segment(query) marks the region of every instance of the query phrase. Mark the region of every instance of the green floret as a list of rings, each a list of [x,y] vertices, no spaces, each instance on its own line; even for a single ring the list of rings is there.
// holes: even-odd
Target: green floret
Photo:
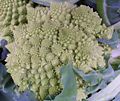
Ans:
[[[26,0],[0,0],[0,9],[1,7],[0,12],[0,20],[3,26],[7,26],[12,24],[13,25],[18,25],[16,24],[26,22],[26,16],[27,12],[26,7]]]
[[[27,17],[28,21],[28,25],[20,25],[14,29],[14,41],[7,46],[10,52],[7,59],[7,64],[8,72],[12,75],[14,82],[18,85],[20,90],[23,91],[28,87],[36,93],[36,97],[40,100],[44,100],[47,95],[57,94],[61,90],[62,86],[60,84],[60,67],[65,64],[72,60],[74,66],[84,71],[84,72],[88,72],[94,69],[98,69],[98,67],[105,67],[104,52],[103,53],[104,48],[96,41],[96,38],[101,37],[106,37],[110,35],[108,33],[113,30],[104,26],[106,25],[101,25],[101,20],[97,14],[97,13],[92,11],[89,7],[83,6],[77,7],[73,5],[67,3],[65,4],[52,4],[50,9],[42,7],[32,8],[28,7],[28,15]],[[81,86],[84,86],[82,80],[78,80],[78,88],[82,89]],[[80,99],[85,98],[85,96],[81,89],[80,91],[82,95]]]
[[[7,36],[12,35],[12,33],[11,33],[14,26],[19,24],[23,24],[27,22],[27,17],[26,19],[27,12],[26,5],[28,0],[0,0],[0,29],[3,34],[1,35],[7,39],[9,40],[7,41],[13,41],[9,39],[11,38]]]

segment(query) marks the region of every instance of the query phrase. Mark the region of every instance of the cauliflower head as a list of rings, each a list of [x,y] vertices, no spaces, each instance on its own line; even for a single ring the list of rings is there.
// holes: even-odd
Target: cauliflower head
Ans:
[[[64,65],[70,61],[72,61],[74,66],[77,68],[79,68],[85,72],[88,72],[99,67],[105,67],[105,62],[104,58],[103,53],[104,48],[96,41],[96,38],[103,37],[110,38],[109,33],[113,30],[104,26],[106,25],[101,25],[101,20],[97,13],[88,7],[82,5],[79,7],[67,3],[63,4],[57,4],[53,3],[50,8],[40,7],[32,8],[27,6],[28,12],[27,18],[29,23],[25,25],[20,25],[14,29],[14,41],[6,46],[9,49],[10,53],[6,59],[7,63],[6,65],[8,69],[8,71],[11,75],[14,81],[21,91],[23,91],[29,87],[34,93],[35,91],[36,96],[40,101],[45,99],[47,95],[57,94],[62,88],[60,84],[60,66]],[[78,81],[78,88],[83,85],[82,81]],[[80,90],[82,95],[84,90]],[[81,97],[81,99],[85,96]]]

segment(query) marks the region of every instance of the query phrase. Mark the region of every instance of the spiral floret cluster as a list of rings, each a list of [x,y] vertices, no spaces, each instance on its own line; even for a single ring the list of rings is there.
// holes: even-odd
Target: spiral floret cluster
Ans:
[[[17,25],[19,23],[24,23],[26,20],[26,13],[27,15],[26,6],[26,0],[0,0],[0,9],[1,7],[0,12],[0,21],[1,25],[6,26],[13,24],[11,25]]]
[[[23,91],[29,87],[36,95],[39,100],[44,100],[47,95],[57,94],[61,89],[62,87],[60,84],[60,67],[65,64],[69,62],[67,61],[72,61],[74,66],[77,68],[79,68],[85,72],[88,72],[99,67],[101,67],[101,68],[105,66],[105,62],[104,58],[103,53],[104,48],[96,41],[96,38],[101,37],[109,37],[109,33],[113,30],[110,28],[105,27],[105,25],[101,25],[101,20],[97,13],[92,11],[93,10],[88,7],[84,6],[76,7],[75,5],[71,5],[67,3],[63,4],[52,4],[50,8],[50,9],[42,7],[37,8],[32,8],[28,7],[28,24],[24,25],[20,25],[14,29],[14,41],[6,46],[9,49],[10,53],[7,58],[7,63],[6,65],[8,69],[8,71],[11,75],[14,81],[19,87],[20,90]],[[78,85],[80,85],[80,82],[78,82]],[[83,92],[81,92],[82,94],[83,96]]]
[[[13,27],[18,25],[21,24],[27,23],[27,10],[26,5],[28,2],[28,0],[0,0],[0,32],[2,32],[2,34],[0,36],[8,40],[9,42],[10,38],[12,38],[13,35],[12,34],[13,32],[12,31]],[[12,41],[14,40],[12,39],[11,39]]]

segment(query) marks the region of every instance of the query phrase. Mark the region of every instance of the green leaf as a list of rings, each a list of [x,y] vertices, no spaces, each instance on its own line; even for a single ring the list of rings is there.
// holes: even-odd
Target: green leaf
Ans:
[[[49,5],[53,2],[60,3],[64,2],[68,2],[73,4],[81,0],[31,0],[34,2],[38,4],[44,5],[47,6],[51,6]]]
[[[86,74],[81,70],[74,68],[74,71],[78,76],[82,77],[83,80],[90,86],[94,86],[100,83],[102,79],[102,76],[98,73],[95,71],[93,71],[88,74]]]
[[[118,22],[119,20],[120,22],[120,0],[96,0],[97,4],[97,8],[98,12],[103,19],[103,20],[106,24],[106,25],[110,26],[108,25],[112,25]]]
[[[68,65],[62,67],[61,70],[61,81],[63,85],[63,90],[59,95],[55,97],[54,101],[76,101],[77,89],[77,87],[75,75],[73,70],[73,66],[70,62],[70,64],[66,64]]]
[[[119,30],[115,30],[113,34],[111,39],[110,40],[106,39],[98,39],[98,41],[104,44],[106,44],[110,46],[112,48],[117,48],[117,46],[120,42],[120,32],[117,31]]]

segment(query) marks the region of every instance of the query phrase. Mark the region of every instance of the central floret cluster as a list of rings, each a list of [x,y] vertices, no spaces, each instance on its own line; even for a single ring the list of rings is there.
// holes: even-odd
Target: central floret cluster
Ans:
[[[20,90],[23,91],[28,87],[32,88],[30,89],[35,92],[38,99],[42,100],[48,95],[56,94],[56,93],[60,91],[61,88],[60,83],[60,74],[59,74],[61,65],[62,66],[69,62],[67,61],[72,61],[75,67],[79,68],[85,72],[89,72],[93,69],[97,69],[97,67],[101,67],[105,66],[105,62],[104,58],[103,53],[104,48],[100,46],[98,42],[97,43],[96,38],[103,37],[110,37],[108,36],[111,31],[111,28],[107,28],[103,25],[101,25],[101,20],[96,12],[93,12],[89,7],[83,6],[77,7],[74,5],[69,4],[65,3],[67,4],[52,4],[50,8],[40,7],[33,8],[29,6],[27,8],[28,15],[27,13],[28,24],[24,25],[20,25],[13,30],[14,36],[14,41],[7,46],[10,52],[7,59],[7,64],[8,71],[11,75],[13,78],[14,82],[18,85]]]

